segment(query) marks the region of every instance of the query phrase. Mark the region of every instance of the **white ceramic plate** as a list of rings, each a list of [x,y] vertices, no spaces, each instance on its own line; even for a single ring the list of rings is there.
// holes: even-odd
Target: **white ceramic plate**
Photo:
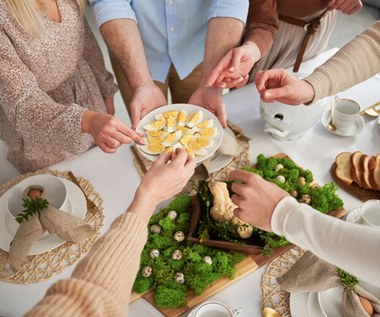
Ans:
[[[161,107],[158,108],[149,113],[143,118],[141,120],[136,128],[136,131],[145,135],[146,135],[145,131],[142,127],[148,124],[155,120],[154,115],[168,111],[178,110],[176,111],[185,110],[189,114],[195,111],[201,110],[203,113],[203,121],[213,119],[214,123],[214,126],[217,130],[217,136],[213,137],[214,145],[206,150],[208,151],[208,154],[201,156],[195,156],[194,160],[198,163],[203,161],[212,156],[219,147],[222,141],[224,131],[219,121],[216,116],[204,108],[195,105],[178,103]],[[141,145],[136,145],[142,155],[151,161],[157,160],[158,155],[152,155],[148,154],[141,150]]]
[[[303,293],[291,293],[289,301],[291,316],[294,317],[325,317],[322,312],[321,307],[318,300],[318,294],[315,292],[305,292]]]
[[[322,292],[318,292],[318,299],[323,312],[324,312],[325,316],[330,317],[344,317],[341,308],[341,300],[343,291],[343,287],[335,287]],[[373,295],[379,299],[380,299],[380,288],[367,283],[361,282],[358,284],[364,289],[368,291]]]
[[[359,134],[363,131],[365,124],[364,119],[359,115],[356,116],[355,121],[355,125],[349,128],[344,130],[340,130],[338,129],[334,131],[333,131],[328,128],[328,124],[330,120],[330,111],[326,110],[323,115],[321,120],[324,127],[330,132],[336,135],[347,137],[354,136]]]
[[[5,207],[6,198],[9,193],[8,189],[0,198],[0,248],[9,253],[9,246],[19,225],[14,218],[10,218],[7,214]],[[70,181],[63,178],[60,179],[64,182],[68,192],[68,203],[65,211],[83,220],[87,210],[86,200],[80,188]],[[45,232],[37,241],[33,246],[27,255],[35,255],[49,251],[63,244],[66,241],[61,239],[56,235]]]

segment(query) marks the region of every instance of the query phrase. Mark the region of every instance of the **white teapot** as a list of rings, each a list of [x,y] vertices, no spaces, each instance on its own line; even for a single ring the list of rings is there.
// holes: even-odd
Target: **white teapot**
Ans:
[[[301,105],[294,106],[281,103],[277,101],[270,103],[260,101],[260,114],[265,123],[264,131],[270,133],[275,138],[281,140],[292,140],[301,137],[304,133],[318,122],[324,112],[327,102],[326,98],[309,106]]]

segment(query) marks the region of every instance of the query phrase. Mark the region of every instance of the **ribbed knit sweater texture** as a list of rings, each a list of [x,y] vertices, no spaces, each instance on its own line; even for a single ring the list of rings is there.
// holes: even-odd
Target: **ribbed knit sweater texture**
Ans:
[[[305,78],[314,88],[315,92],[313,103],[324,97],[333,95],[367,79],[380,72],[380,21],[376,21],[362,33],[349,42],[332,57],[313,72],[313,74]]]
[[[85,258],[81,260],[75,269],[70,279],[58,281],[49,288],[44,298],[30,311],[25,316],[30,317],[41,317],[45,316],[52,317],[68,317],[127,316],[129,300],[133,284],[139,268],[140,260],[140,254],[147,240],[147,225],[141,218],[129,211],[114,220],[110,228],[93,246]]]

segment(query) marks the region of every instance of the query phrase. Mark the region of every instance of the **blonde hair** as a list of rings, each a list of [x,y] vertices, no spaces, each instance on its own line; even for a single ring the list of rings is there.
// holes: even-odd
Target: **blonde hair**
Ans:
[[[40,13],[41,11],[40,7],[39,0],[4,0],[13,16],[25,32],[31,35],[36,35],[41,31],[42,25],[41,17]],[[75,0],[79,8],[79,11],[81,15],[83,14],[86,6],[87,0]]]

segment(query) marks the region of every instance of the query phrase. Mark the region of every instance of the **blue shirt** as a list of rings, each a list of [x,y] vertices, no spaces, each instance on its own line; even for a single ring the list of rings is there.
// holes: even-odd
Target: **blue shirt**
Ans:
[[[180,78],[185,78],[203,59],[208,20],[214,17],[230,17],[238,19],[245,23],[249,5],[248,0],[89,0],[93,7],[99,28],[104,23],[112,19],[127,18],[137,21],[139,31],[143,41],[146,56],[153,79],[164,83],[172,62]]]

